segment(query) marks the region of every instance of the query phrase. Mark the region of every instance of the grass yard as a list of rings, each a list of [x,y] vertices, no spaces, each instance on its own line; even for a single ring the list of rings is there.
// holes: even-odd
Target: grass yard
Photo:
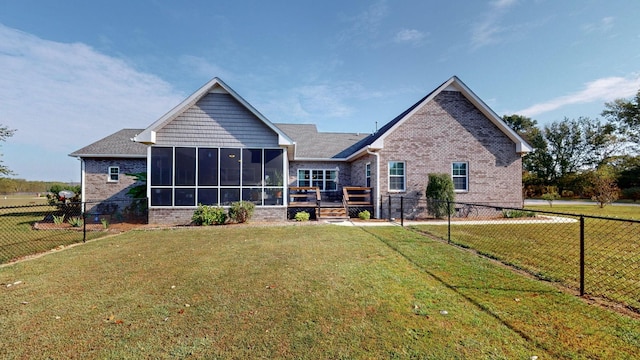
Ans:
[[[0,352],[1,358],[213,358],[378,359],[428,358],[439,359],[553,359],[627,359],[640,353],[640,322],[608,311],[561,292],[550,285],[523,277],[480,257],[398,227],[361,228],[319,225],[311,226],[254,227],[234,226],[130,232],[82,245],[33,260],[0,267],[0,333],[5,334]]]
[[[45,216],[53,213],[56,209],[55,207],[43,204],[37,205],[24,205],[24,199],[15,201],[16,204],[23,200],[22,205],[11,205],[17,207],[11,208],[0,208],[0,263],[5,263],[11,260],[25,256],[47,251],[60,246],[65,246],[83,241],[83,235],[82,228],[70,229],[60,230],[62,229],[37,230],[33,228],[33,224],[43,220]],[[91,239],[107,235],[107,232],[95,231],[89,231],[87,234],[87,239]]]
[[[601,208],[594,203],[586,203],[583,205],[565,205],[561,202],[557,202],[551,207],[548,205],[529,205],[525,207],[526,209],[566,213],[589,215],[607,217],[614,217],[628,219],[640,220],[640,206],[619,204],[613,205],[608,205],[603,208]]]

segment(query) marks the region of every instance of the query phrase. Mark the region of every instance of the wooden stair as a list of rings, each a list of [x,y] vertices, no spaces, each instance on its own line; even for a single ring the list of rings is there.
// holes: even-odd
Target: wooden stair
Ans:
[[[324,220],[349,220],[346,209],[343,207],[321,207],[319,213],[319,219]]]

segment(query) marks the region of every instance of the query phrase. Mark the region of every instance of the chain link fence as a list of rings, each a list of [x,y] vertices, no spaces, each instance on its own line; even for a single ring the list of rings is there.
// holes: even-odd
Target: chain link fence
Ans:
[[[640,313],[640,221],[546,211],[504,207],[494,204],[481,204],[435,201],[430,203],[424,199],[396,197],[388,199],[389,212],[397,222],[428,235],[437,237],[459,246],[472,249],[483,255],[529,273],[540,279],[555,282],[574,290],[581,295]]]
[[[63,202],[53,205],[31,205],[0,207],[0,263],[5,263],[31,255],[104,236],[115,231],[120,231],[124,228],[121,224],[139,224],[147,222],[146,199],[135,200],[82,202]]]

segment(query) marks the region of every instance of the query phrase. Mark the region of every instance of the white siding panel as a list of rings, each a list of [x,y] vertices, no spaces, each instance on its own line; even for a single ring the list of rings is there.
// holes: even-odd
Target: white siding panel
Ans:
[[[231,96],[227,94],[210,93],[180,115],[157,132],[157,145],[198,146],[253,147],[278,147],[278,135]]]

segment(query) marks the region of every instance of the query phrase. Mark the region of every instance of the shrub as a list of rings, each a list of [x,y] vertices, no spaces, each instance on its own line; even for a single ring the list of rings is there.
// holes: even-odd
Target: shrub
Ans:
[[[550,207],[552,207],[553,201],[561,198],[559,194],[556,192],[549,192],[542,195],[542,199],[548,202],[549,202]]]
[[[427,207],[428,212],[435,217],[441,218],[454,213],[455,210],[453,202],[455,201],[455,192],[453,182],[449,174],[441,173],[433,173],[428,175],[428,184],[426,189]],[[451,203],[447,210],[447,202]]]
[[[226,222],[227,216],[224,209],[220,207],[210,206],[199,204],[198,208],[194,212],[192,219],[193,222],[198,225],[221,225]]]
[[[300,211],[296,213],[294,218],[295,218],[296,221],[309,221],[310,217],[310,215],[308,212],[304,211]]]
[[[80,217],[71,217],[70,219],[69,217],[68,223],[73,227],[79,227],[83,226],[84,222],[84,220]]]
[[[63,215],[53,215],[53,222],[58,225],[63,223],[65,218],[65,214],[61,214]]]
[[[230,219],[237,223],[243,223],[248,221],[251,217],[255,208],[255,204],[251,202],[242,201],[232,203],[229,209],[228,214]]]
[[[369,211],[367,210],[365,210],[358,213],[358,217],[362,220],[369,220],[371,217],[371,215]]]
[[[531,211],[523,210],[504,210],[503,209],[502,214],[504,218],[513,218],[530,217],[534,217],[536,216],[535,212]]]

